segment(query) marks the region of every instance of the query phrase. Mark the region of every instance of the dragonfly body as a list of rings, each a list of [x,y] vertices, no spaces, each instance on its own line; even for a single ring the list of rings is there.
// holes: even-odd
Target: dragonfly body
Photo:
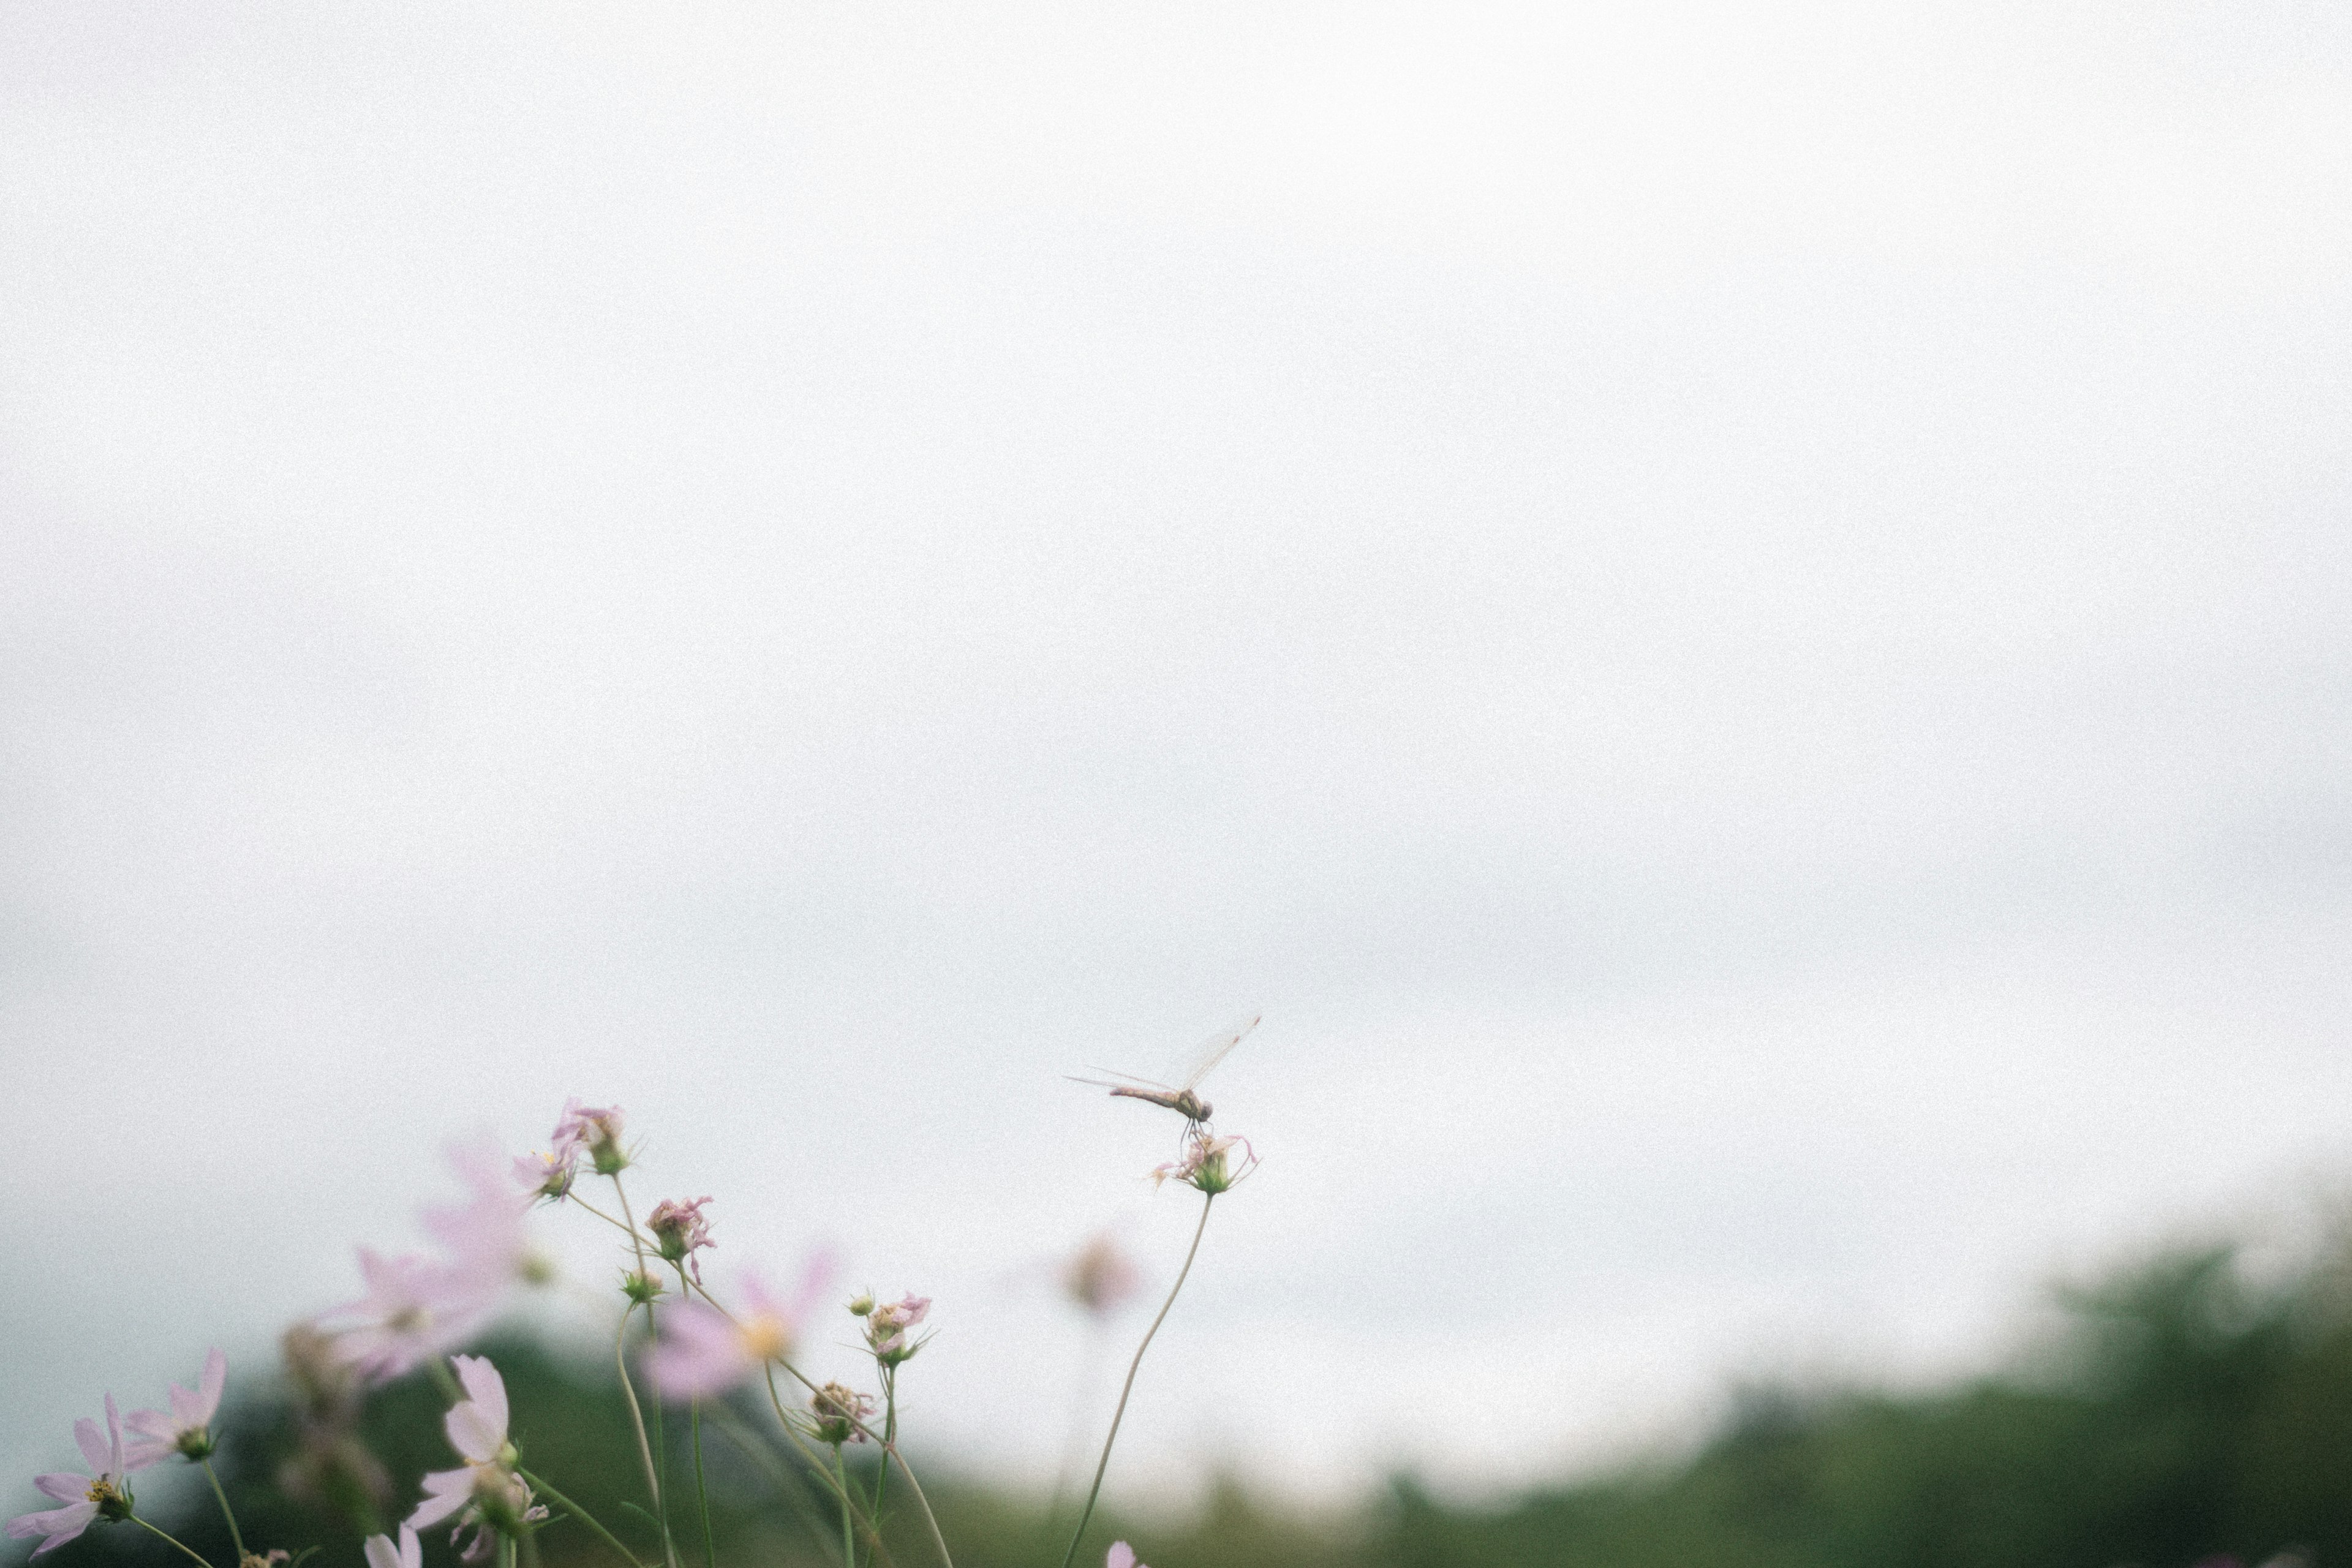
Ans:
[[[1133,1098],[1178,1111],[1192,1122],[1204,1122],[1210,1120],[1213,1107],[1189,1089],[1170,1091],[1134,1086],[1115,1085],[1108,1088],[1111,1095]]]

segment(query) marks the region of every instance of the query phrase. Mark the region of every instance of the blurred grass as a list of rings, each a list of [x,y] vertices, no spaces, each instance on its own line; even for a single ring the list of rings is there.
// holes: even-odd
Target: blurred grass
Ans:
[[[1243,1477],[1227,1477],[1189,1520],[1097,1521],[1081,1562],[1096,1564],[1114,1533],[1132,1540],[1153,1568],[1463,1568],[1495,1564],[1634,1568],[2188,1568],[2227,1555],[2252,1565],[2287,1551],[2314,1564],[2352,1564],[2352,1273],[2339,1248],[2280,1281],[2256,1284],[2229,1247],[2168,1252],[2067,1296],[2064,1331],[2005,1373],[1921,1394],[1782,1384],[1742,1390],[1729,1422],[1695,1454],[1538,1489],[1486,1507],[1450,1502],[1402,1476],[1355,1509],[1318,1516],[1282,1506]],[[483,1343],[508,1379],[524,1463],[588,1506],[651,1562],[652,1529],[605,1500],[643,1496],[642,1479],[610,1363],[509,1335]],[[266,1388],[241,1388],[224,1415],[223,1468],[253,1546],[324,1544],[317,1568],[351,1568],[368,1518],[289,1497],[278,1483],[298,1429],[285,1404]],[[794,1509],[733,1441],[706,1428],[718,1560],[723,1568],[798,1568],[837,1560],[838,1520],[818,1508]],[[1040,1498],[957,1480],[953,1454],[918,1455],[960,1568],[1055,1568],[1068,1525],[1045,1520]],[[417,1377],[374,1395],[356,1432],[383,1464],[389,1500],[404,1509],[423,1471],[449,1465],[436,1391]],[[97,1530],[44,1562],[68,1568],[114,1555],[163,1563],[161,1545],[129,1530]],[[547,1568],[616,1568],[617,1559],[577,1524],[559,1523],[541,1537]],[[231,1560],[225,1529],[206,1495],[165,1522],[215,1563]],[[937,1558],[901,1506],[888,1534],[900,1568],[922,1568]],[[680,1423],[672,1420],[673,1486],[690,1498]],[[681,1519],[679,1551],[687,1568],[702,1563],[699,1531]],[[427,1542],[428,1565],[455,1561],[438,1529]],[[765,1429],[760,1406],[742,1401],[742,1419]]]

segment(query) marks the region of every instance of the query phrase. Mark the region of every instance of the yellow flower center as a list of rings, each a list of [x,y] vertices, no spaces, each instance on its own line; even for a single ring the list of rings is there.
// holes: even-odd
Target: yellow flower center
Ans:
[[[788,1328],[779,1318],[765,1313],[747,1317],[740,1328],[740,1342],[745,1352],[755,1360],[763,1362],[782,1359],[791,1348],[791,1337]]]

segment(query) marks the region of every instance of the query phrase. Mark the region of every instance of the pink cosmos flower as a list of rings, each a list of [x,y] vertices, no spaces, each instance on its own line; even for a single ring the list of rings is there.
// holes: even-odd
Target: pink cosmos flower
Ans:
[[[576,1096],[569,1098],[553,1132],[552,1160],[570,1166],[584,1154],[599,1174],[614,1174],[629,1163],[620,1145],[625,1116],[620,1107],[598,1108],[587,1107]]]
[[[454,1449],[467,1462],[463,1468],[426,1474],[421,1481],[426,1495],[404,1522],[410,1527],[432,1525],[484,1497],[507,1500],[521,1484],[509,1469],[515,1457],[508,1443],[509,1405],[501,1376],[488,1358],[457,1355],[450,1360],[467,1398],[454,1405],[445,1416],[445,1430]]]
[[[1255,1169],[1259,1162],[1246,1138],[1214,1135],[1196,1126],[1191,1133],[1181,1161],[1159,1164],[1150,1174],[1156,1190],[1165,1180],[1173,1179],[1187,1184],[1211,1196],[1230,1190]],[[1236,1166],[1228,1160],[1229,1152],[1237,1146],[1244,1150],[1244,1158]]]
[[[149,1409],[133,1412],[123,1424],[141,1437],[126,1447],[127,1468],[142,1468],[177,1453],[194,1460],[207,1458],[215,1447],[208,1427],[219,1406],[225,1384],[226,1366],[222,1352],[215,1347],[208,1352],[199,1381],[199,1390],[193,1393],[174,1382],[169,1394],[170,1413]]]
[[[358,1257],[367,1295],[321,1316],[352,1321],[335,1338],[335,1353],[373,1384],[389,1383],[468,1337],[491,1314],[502,1280],[488,1279],[478,1267],[439,1262],[414,1255],[386,1258],[362,1247]]]
[[[400,1528],[399,1541],[396,1547],[391,1538],[382,1534],[370,1535],[362,1546],[368,1568],[422,1568],[420,1542],[414,1528],[404,1522]]]
[[[660,1256],[668,1262],[684,1264],[696,1285],[702,1283],[698,1261],[693,1256],[698,1250],[717,1245],[709,1234],[709,1226],[700,1210],[714,1199],[708,1195],[683,1203],[665,1199],[653,1210],[646,1222],[647,1229],[655,1237]]]
[[[110,1394],[105,1400],[107,1435],[102,1442],[95,1422],[86,1417],[76,1421],[75,1440],[94,1474],[52,1473],[38,1475],[34,1483],[43,1494],[67,1506],[23,1514],[11,1520],[5,1529],[11,1538],[47,1537],[30,1555],[40,1556],[79,1536],[98,1519],[119,1520],[130,1517],[131,1500],[123,1482],[127,1468],[115,1402]]]
[[[831,1273],[831,1259],[820,1254],[811,1259],[795,1299],[787,1304],[756,1274],[746,1272],[740,1282],[741,1308],[731,1317],[704,1301],[687,1301],[670,1309],[662,1319],[662,1340],[645,1353],[645,1367],[657,1392],[675,1400],[712,1396],[748,1378],[767,1363],[788,1359],[797,1343],[800,1325],[811,1312]]]
[[[542,1197],[559,1201],[568,1194],[576,1178],[576,1151],[572,1159],[560,1159],[554,1152],[533,1152],[516,1156],[511,1163],[514,1179],[532,1200]]]
[[[1129,1544],[1123,1541],[1113,1543],[1107,1553],[1106,1568],[1149,1568],[1149,1565],[1139,1563],[1134,1552]]]
[[[464,1204],[427,1206],[421,1215],[425,1228],[446,1249],[457,1270],[477,1274],[484,1289],[493,1290],[511,1279],[529,1277],[532,1265],[525,1218],[531,1205],[531,1196],[516,1194],[499,1175],[497,1153],[491,1145],[478,1143],[449,1145],[446,1156],[471,1194]]]
[[[913,1352],[907,1347],[906,1330],[923,1322],[932,1300],[909,1293],[895,1303],[874,1308],[867,1316],[866,1334],[870,1346],[877,1354],[890,1354],[903,1352],[900,1360]]]

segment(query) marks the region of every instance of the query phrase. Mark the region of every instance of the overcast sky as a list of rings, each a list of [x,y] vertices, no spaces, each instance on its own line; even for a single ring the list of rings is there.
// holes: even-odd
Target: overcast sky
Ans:
[[[1399,1462],[1465,1487],[1536,1476],[1692,1431],[1730,1376],[1785,1363],[1918,1378],[1988,1363],[2021,1330],[2039,1283],[2352,1172],[2352,11],[2307,3],[1440,5],[237,6],[0,4],[0,1237],[12,1258],[0,1460],[49,1468],[103,1391],[147,1405],[216,1342],[257,1367],[286,1320],[355,1293],[352,1245],[408,1246],[452,1136],[541,1142],[567,1093],[622,1102],[646,1140],[646,1196],[712,1194],[724,1267],[838,1246],[855,1279],[934,1294],[942,1336],[910,1373],[918,1437],[1034,1479],[1057,1454],[1077,1331],[1038,1280],[1046,1260],[1111,1222],[1165,1283],[1192,1210],[1142,1185],[1173,1119],[1063,1081],[1089,1063],[1145,1069],[1247,1009],[1267,1021],[1206,1087],[1267,1163],[1216,1215],[1197,1276],[1148,1365],[1117,1477],[1137,1494],[1222,1459],[1296,1493],[1347,1493]],[[547,1215],[579,1279],[609,1279],[593,1235]]]

